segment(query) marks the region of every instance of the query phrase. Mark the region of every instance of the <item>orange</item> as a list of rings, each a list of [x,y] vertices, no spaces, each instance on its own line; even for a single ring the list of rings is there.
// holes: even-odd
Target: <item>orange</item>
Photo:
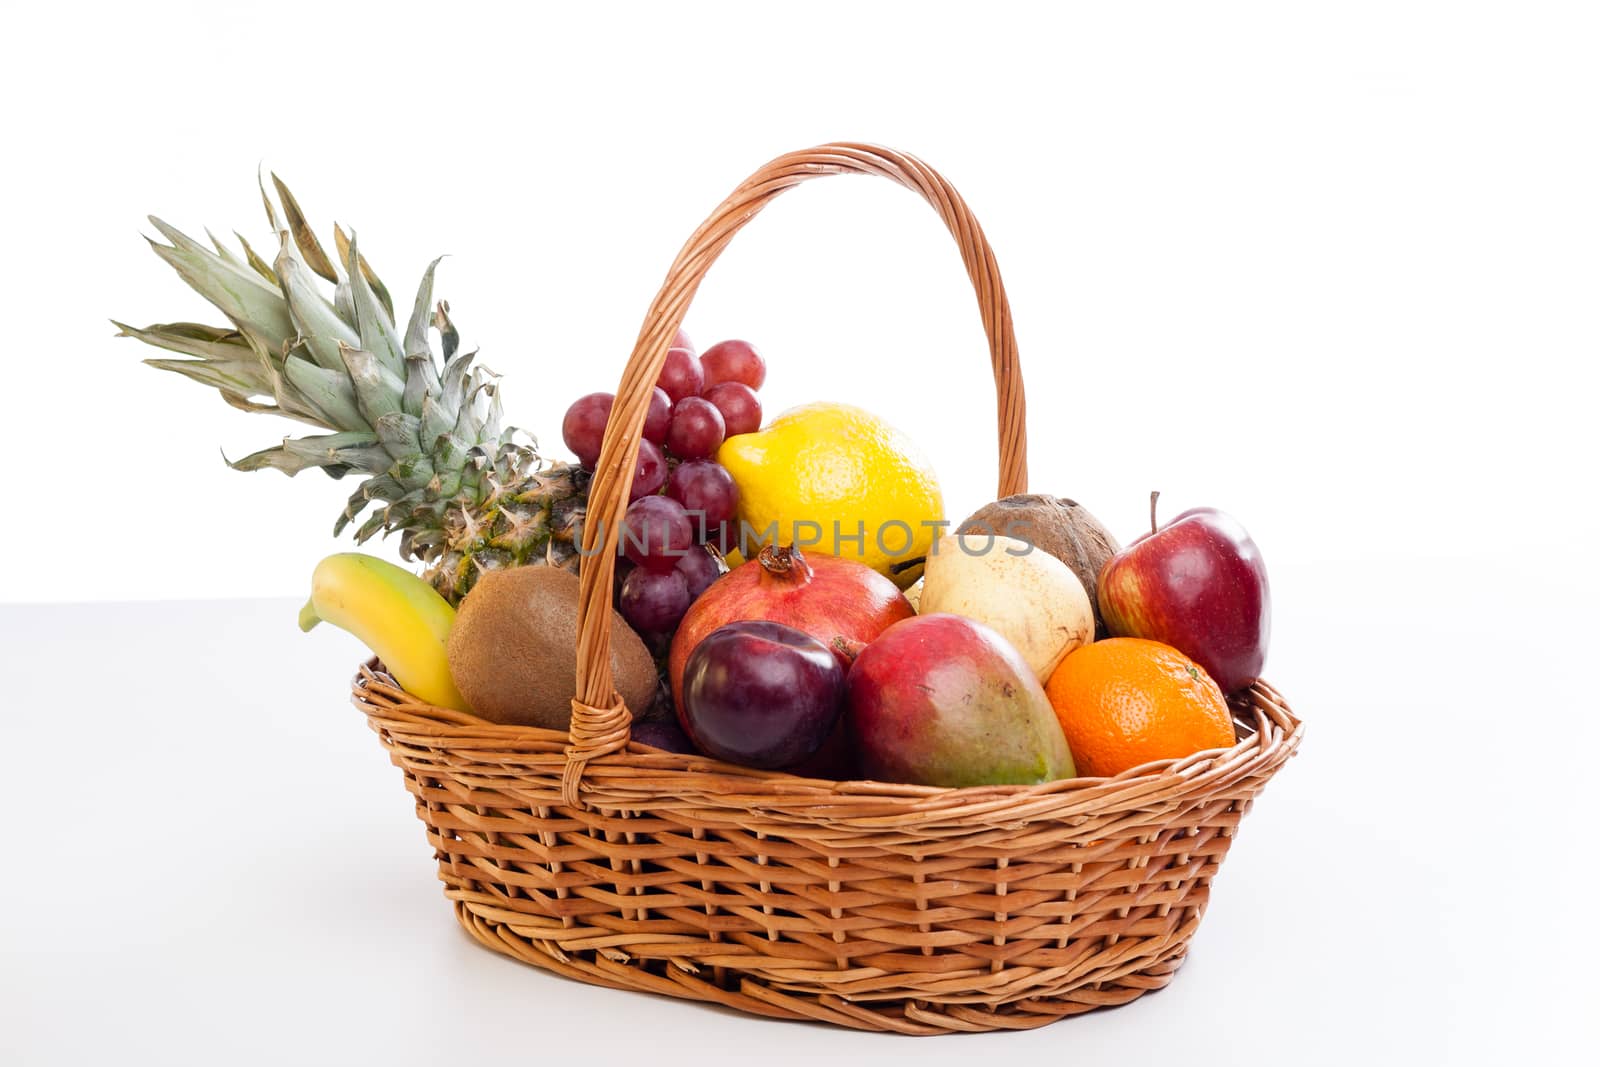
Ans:
[[[1184,654],[1161,642],[1135,638],[1113,638],[1092,643],[1070,653],[1050,676],[1045,690],[1065,733],[1080,776],[1110,776],[1154,760],[1181,758],[1206,749],[1231,747],[1237,739],[1223,692],[1205,671]]]

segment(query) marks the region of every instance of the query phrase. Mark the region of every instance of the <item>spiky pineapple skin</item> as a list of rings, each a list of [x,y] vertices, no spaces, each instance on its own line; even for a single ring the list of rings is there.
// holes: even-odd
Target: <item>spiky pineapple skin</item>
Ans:
[[[568,464],[557,464],[518,477],[495,492],[476,508],[460,508],[445,512],[438,547],[430,546],[417,555],[428,565],[424,575],[445,598],[454,604],[467,594],[479,578],[488,571],[528,565],[550,565],[577,572],[581,561],[580,550],[590,473]]]

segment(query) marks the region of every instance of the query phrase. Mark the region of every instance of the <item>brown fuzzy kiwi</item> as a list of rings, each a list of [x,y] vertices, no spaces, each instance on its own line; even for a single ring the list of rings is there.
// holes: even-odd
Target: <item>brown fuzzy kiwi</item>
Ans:
[[[557,567],[528,566],[486,573],[461,602],[447,645],[448,662],[456,686],[476,714],[496,723],[568,730],[576,672],[578,576]],[[643,642],[618,614],[612,612],[610,641],[611,667],[617,691],[635,714],[645,712],[654,696],[658,679],[655,665]]]
[[[956,528],[957,533],[969,532],[992,533],[1028,542],[1066,563],[1082,583],[1094,608],[1097,638],[1107,636],[1108,632],[1099,612],[1097,594],[1097,577],[1107,561],[1121,548],[1110,532],[1086,509],[1073,500],[1038,494],[1019,494],[996,501],[981,508]]]

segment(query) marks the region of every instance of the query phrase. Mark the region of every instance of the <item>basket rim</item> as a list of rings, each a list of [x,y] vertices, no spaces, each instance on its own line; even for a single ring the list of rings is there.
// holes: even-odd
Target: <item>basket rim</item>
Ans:
[[[1305,727],[1273,686],[1260,680],[1229,702],[1242,736],[1231,748],[1205,750],[1180,759],[1153,761],[1111,777],[1077,777],[1030,785],[924,786],[863,779],[842,781],[801,777],[787,772],[744,767],[702,755],[672,753],[630,740],[624,749],[589,760],[584,788],[625,785],[630,792],[666,792],[663,775],[715,779],[708,791],[720,800],[752,808],[783,801],[805,801],[812,821],[819,814],[818,802],[838,801],[840,821],[857,827],[903,825],[908,816],[969,820],[992,816],[1007,824],[1036,817],[1065,818],[1123,810],[1180,807],[1243,777],[1270,776],[1298,749]],[[351,700],[375,729],[400,744],[431,749],[446,748],[505,766],[560,766],[571,741],[567,731],[495,724],[467,713],[435,707],[406,692],[374,657],[362,664],[352,681]]]

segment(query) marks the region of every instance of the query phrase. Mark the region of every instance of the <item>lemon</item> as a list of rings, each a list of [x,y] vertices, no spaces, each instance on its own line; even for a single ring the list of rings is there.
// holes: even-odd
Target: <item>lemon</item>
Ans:
[[[927,555],[943,521],[943,501],[937,478],[925,457],[904,434],[863,409],[836,403],[815,403],[784,412],[762,430],[729,438],[720,448],[715,459],[730,472],[740,491],[739,509],[746,546],[777,542],[862,562],[907,588],[921,573],[920,564],[895,574],[894,565]]]

